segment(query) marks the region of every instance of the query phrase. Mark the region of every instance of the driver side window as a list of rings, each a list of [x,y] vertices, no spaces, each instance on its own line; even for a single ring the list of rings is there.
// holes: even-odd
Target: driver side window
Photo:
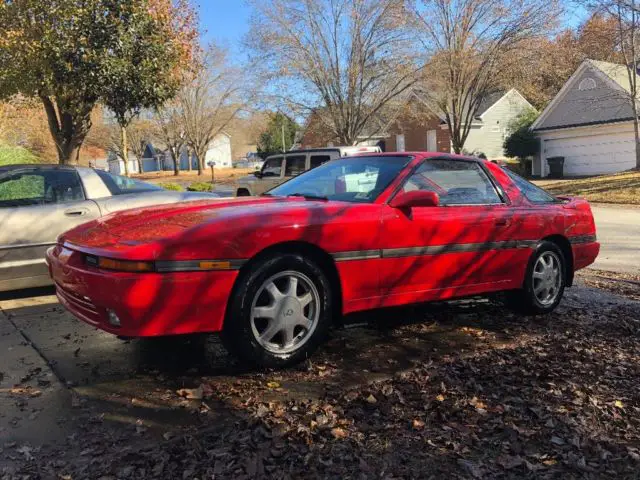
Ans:
[[[10,173],[0,180],[0,207],[8,207],[66,203],[84,199],[84,195],[78,174],[74,170],[54,169],[50,170],[35,168],[31,169],[21,170]]]
[[[282,165],[283,157],[275,157],[266,160],[262,170],[262,175],[266,177],[266,176],[275,177],[280,177],[282,170]]]
[[[406,192],[418,190],[431,191],[437,193],[440,198],[440,205],[482,205],[503,203],[491,181],[476,161],[448,160],[427,160],[408,178],[401,191]]]

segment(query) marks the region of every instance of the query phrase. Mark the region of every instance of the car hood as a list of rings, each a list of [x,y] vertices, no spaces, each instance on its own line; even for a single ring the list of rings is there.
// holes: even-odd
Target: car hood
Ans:
[[[237,179],[236,183],[245,185],[254,183],[259,179],[254,175],[246,175],[248,176],[244,176]]]
[[[107,197],[95,200],[104,216],[116,212],[128,209],[174,203],[202,200],[213,200],[219,198],[217,194],[202,192],[190,192],[168,191],[159,190],[140,193],[136,193]]]
[[[296,198],[258,197],[241,197],[206,201],[198,201],[122,211],[82,225],[62,235],[58,240],[70,248],[89,253],[116,258],[147,259],[172,258],[190,256],[189,245],[205,242],[211,246],[212,252],[219,243],[234,244],[239,231],[244,231],[248,228],[264,230],[264,235],[269,235],[269,229],[311,222],[324,222],[340,209],[348,208],[351,204],[340,202],[312,201]]]

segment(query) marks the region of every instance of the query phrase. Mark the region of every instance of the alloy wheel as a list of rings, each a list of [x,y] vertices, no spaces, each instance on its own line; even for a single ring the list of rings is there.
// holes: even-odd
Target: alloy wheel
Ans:
[[[286,354],[296,351],[306,343],[312,335],[319,321],[321,300],[317,289],[313,282],[305,275],[297,271],[284,271],[272,276],[263,282],[256,294],[253,301],[251,311],[251,328],[256,341],[267,351],[278,354]]]
[[[540,255],[535,264],[533,271],[533,290],[537,300],[541,304],[545,306],[553,304],[556,300],[560,291],[562,270],[559,257],[555,252],[547,251]]]

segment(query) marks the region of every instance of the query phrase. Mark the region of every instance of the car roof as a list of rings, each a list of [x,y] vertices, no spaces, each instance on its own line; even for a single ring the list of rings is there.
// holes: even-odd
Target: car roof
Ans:
[[[47,170],[76,170],[80,169],[87,170],[95,170],[93,168],[74,165],[48,164],[32,163],[30,164],[12,164],[8,165],[0,166],[0,172],[3,173],[9,172],[14,170],[18,170],[26,168],[35,168]]]
[[[437,152],[404,151],[402,152],[393,152],[371,153],[361,153],[342,158],[365,157],[388,157],[409,156],[423,159],[430,158],[461,160],[485,162],[489,161],[479,158],[465,155]]]

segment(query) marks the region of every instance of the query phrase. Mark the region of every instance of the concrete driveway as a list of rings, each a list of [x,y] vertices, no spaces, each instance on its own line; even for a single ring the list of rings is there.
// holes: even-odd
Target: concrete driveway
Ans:
[[[640,273],[640,208],[600,205],[592,205],[592,209],[595,219],[598,239],[601,244],[601,252],[593,267],[598,269],[612,271],[630,273]]]

